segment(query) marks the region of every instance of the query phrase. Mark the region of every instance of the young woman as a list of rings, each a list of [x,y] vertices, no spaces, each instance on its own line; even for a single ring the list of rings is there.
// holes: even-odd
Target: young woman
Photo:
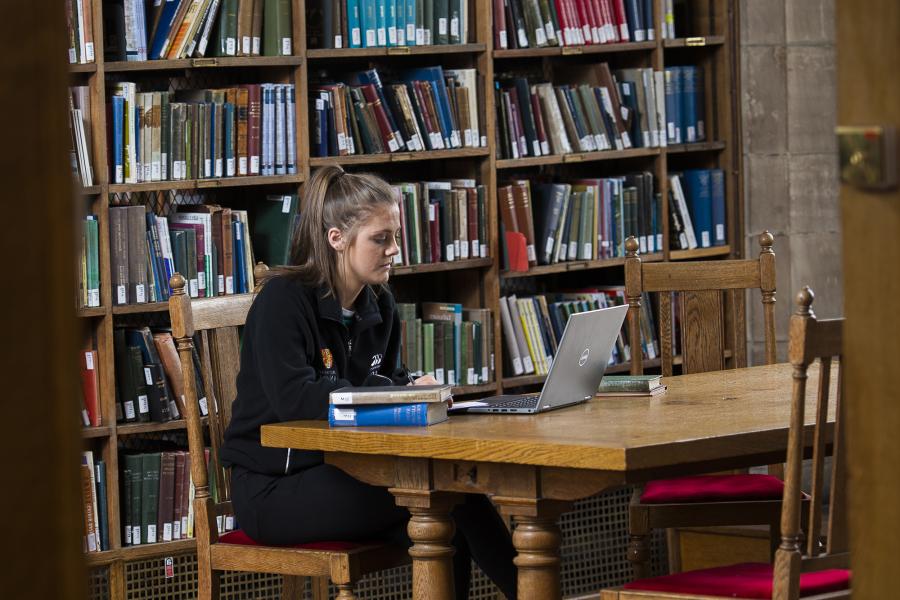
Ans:
[[[395,505],[388,491],[361,482],[325,463],[320,452],[265,448],[260,443],[260,425],[281,421],[327,418],[329,392],[342,386],[362,385],[369,375],[387,376],[397,385],[410,383],[406,370],[396,368],[400,351],[400,321],[393,297],[386,286],[400,231],[399,202],[389,185],[377,176],[350,174],[335,166],[319,169],[304,186],[301,223],[292,245],[291,266],[275,271],[254,300],[245,324],[233,414],[219,458],[232,469],[232,501],[240,527],[252,538],[266,544],[285,545],[321,540],[360,540],[385,539],[410,545],[406,530],[408,511]],[[508,531],[487,498],[471,495],[451,512],[457,527],[454,562],[457,597],[467,598],[470,574],[469,562],[472,557],[508,598],[516,598],[516,576],[512,561],[515,554]],[[436,384],[432,376],[416,379],[415,384]]]

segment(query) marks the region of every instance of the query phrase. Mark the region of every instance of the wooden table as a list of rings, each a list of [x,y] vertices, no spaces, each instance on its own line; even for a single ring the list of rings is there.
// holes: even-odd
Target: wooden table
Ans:
[[[773,463],[783,461],[787,442],[792,380],[790,364],[776,365],[665,378],[668,393],[655,397],[606,398],[538,415],[455,415],[447,422],[425,428],[331,428],[322,421],[302,421],[262,426],[262,443],[267,446],[323,450],[327,461],[368,483],[389,488],[398,505],[409,507],[412,544],[414,599],[452,600],[453,590],[451,558],[453,525],[448,512],[463,493],[489,493],[502,512],[514,518],[513,542],[517,550],[518,592],[521,599],[560,598],[559,531],[556,520],[575,501],[619,485],[644,482],[656,478]],[[808,386],[807,424],[812,422],[816,386]],[[809,378],[818,377],[814,366]]]

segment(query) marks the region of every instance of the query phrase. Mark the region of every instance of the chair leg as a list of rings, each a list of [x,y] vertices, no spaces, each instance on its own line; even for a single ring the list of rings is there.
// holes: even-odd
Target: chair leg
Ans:
[[[283,576],[282,597],[281,595],[282,600],[303,600],[306,577],[300,576],[290,576],[287,575]]]
[[[320,576],[316,577],[310,577],[310,581],[313,600],[329,600],[329,585],[330,581],[327,576]]]
[[[335,600],[357,600],[357,597],[354,591],[355,587],[353,583],[348,583],[346,584],[337,584],[338,592],[337,597],[336,595]]]
[[[640,486],[635,488],[629,506],[629,542],[627,554],[627,558],[631,562],[635,579],[650,577],[649,522],[649,516],[646,509],[638,505],[643,490]]]
[[[220,594],[220,573],[207,567],[205,568],[198,564],[198,600],[219,600]]]

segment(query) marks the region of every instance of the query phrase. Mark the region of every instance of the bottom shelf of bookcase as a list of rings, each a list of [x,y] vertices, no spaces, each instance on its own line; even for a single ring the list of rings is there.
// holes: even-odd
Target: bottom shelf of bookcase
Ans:
[[[192,538],[175,541],[125,547],[101,552],[85,553],[85,562],[87,566],[92,567],[108,565],[118,560],[137,560],[145,558],[179,554],[196,551],[196,539]]]
[[[705,248],[700,248],[689,250],[674,250],[670,252],[670,260],[691,260],[716,256],[722,256],[731,254],[731,248],[729,244],[724,246],[716,246]]]

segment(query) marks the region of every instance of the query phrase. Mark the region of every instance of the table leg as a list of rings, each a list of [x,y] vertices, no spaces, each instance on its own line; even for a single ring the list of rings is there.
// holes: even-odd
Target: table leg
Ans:
[[[561,537],[555,517],[535,516],[515,516],[516,525],[512,537],[514,546],[518,554],[514,560],[518,573],[518,600],[559,600],[561,596],[560,575],[560,560],[559,553]]]
[[[433,494],[411,497],[398,490],[393,490],[397,504],[408,508],[411,514],[407,532],[414,545],[408,550],[413,562],[413,600],[454,600],[455,594],[452,559],[456,551],[451,542],[455,531],[455,526],[449,513],[456,500],[456,495]]]

